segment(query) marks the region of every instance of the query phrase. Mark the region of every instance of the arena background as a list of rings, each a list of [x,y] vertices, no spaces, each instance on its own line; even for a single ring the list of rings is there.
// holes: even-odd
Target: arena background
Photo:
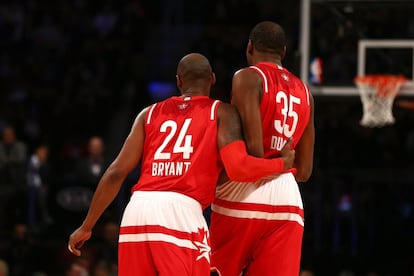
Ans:
[[[127,134],[134,118],[142,108],[155,101],[177,93],[175,86],[175,71],[178,60],[186,53],[196,51],[205,54],[211,61],[218,80],[213,92],[214,97],[228,102],[232,73],[245,64],[245,50],[249,29],[260,20],[274,20],[286,29],[289,48],[283,65],[308,82],[314,95],[316,136],[314,172],[310,180],[301,186],[305,208],[305,230],[303,247],[302,268],[317,275],[413,275],[414,267],[414,160],[414,110],[393,106],[396,124],[380,128],[362,127],[359,123],[362,116],[362,105],[353,81],[357,73],[357,47],[359,39],[414,39],[414,1],[278,1],[266,0],[192,1],[186,0],[168,1],[108,0],[40,1],[6,0],[0,2],[0,130],[11,124],[16,130],[18,139],[26,144],[29,156],[39,144],[46,143],[50,150],[48,162],[49,208],[54,222],[37,229],[31,229],[24,235],[16,235],[26,227],[28,210],[26,191],[16,189],[16,196],[1,201],[0,258],[8,263],[13,275],[68,275],[75,264],[87,267],[91,275],[97,275],[97,269],[111,275],[116,259],[116,225],[128,197],[128,191],[139,175],[139,168],[129,176],[118,198],[99,222],[82,258],[74,258],[66,250],[68,236],[83,219],[93,188],[81,186],[77,181],[76,166],[85,155],[88,138],[97,134],[105,140],[105,160],[114,158]],[[412,51],[408,49],[386,50],[371,51],[366,65],[370,73],[403,74],[412,79]],[[311,82],[303,66],[315,58],[322,60],[323,77],[321,82]],[[309,45],[303,43],[304,28],[309,28]],[[308,7],[309,20],[305,22],[304,5]],[[409,92],[400,98],[412,99],[413,91]],[[305,46],[308,56],[304,59]]]

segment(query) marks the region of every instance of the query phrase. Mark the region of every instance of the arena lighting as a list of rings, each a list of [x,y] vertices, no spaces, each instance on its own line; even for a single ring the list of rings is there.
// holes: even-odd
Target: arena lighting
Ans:
[[[177,89],[176,84],[172,82],[162,81],[152,81],[148,83],[147,89],[148,93],[150,96],[152,100],[157,100],[155,101],[161,100],[176,94],[177,93]]]

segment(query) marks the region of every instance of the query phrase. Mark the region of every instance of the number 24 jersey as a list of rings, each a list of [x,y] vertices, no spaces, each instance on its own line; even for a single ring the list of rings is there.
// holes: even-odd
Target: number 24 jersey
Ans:
[[[204,209],[213,201],[218,176],[223,168],[221,161],[217,144],[217,109],[220,102],[205,96],[197,96],[195,97],[172,97],[150,106],[147,112],[145,122],[145,136],[144,149],[141,164],[141,174],[138,183],[133,187],[133,191],[169,191],[183,194],[198,200]]]

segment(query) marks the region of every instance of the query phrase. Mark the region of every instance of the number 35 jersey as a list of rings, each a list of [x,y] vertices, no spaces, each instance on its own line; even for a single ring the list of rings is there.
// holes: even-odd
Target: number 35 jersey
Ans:
[[[283,67],[271,63],[263,62],[250,67],[258,72],[262,79],[263,90],[263,94],[260,107],[262,120],[263,144],[265,157],[277,157],[289,137],[293,137],[292,148],[296,146],[308,123],[310,116],[310,94],[305,84],[299,79]]]
[[[223,168],[217,144],[217,109],[220,102],[205,96],[198,96],[194,97],[172,97],[154,104],[148,108],[145,121],[145,138],[143,154],[141,162],[141,174],[138,182],[131,191],[168,191],[180,193],[196,199],[205,208],[213,201],[217,179],[220,172]]]

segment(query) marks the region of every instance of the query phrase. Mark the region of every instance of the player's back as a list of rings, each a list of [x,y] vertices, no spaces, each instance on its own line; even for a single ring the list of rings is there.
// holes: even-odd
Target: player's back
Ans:
[[[304,83],[293,74],[284,68],[275,64],[266,62],[262,62],[250,67],[258,72],[262,79],[263,90],[263,94],[260,107],[262,120],[264,155],[266,157],[273,157],[278,155],[289,137],[293,137],[292,147],[295,147],[306,127],[310,117],[310,95],[308,89]]]
[[[210,204],[214,196],[215,185],[217,181],[218,175],[222,168],[217,145],[217,108],[220,103],[205,96],[197,96],[195,97],[173,97],[150,106],[146,115],[145,128],[145,139],[144,150],[141,165],[141,174],[139,182],[134,186],[132,190],[151,191],[171,191],[181,193],[196,199],[205,207]]]

